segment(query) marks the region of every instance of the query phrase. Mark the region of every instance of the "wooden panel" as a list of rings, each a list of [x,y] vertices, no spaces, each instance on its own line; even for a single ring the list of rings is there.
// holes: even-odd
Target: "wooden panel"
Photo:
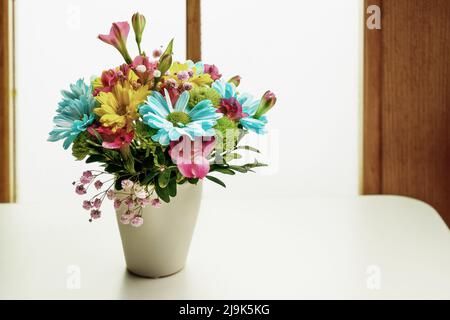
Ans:
[[[382,31],[376,29],[370,30],[365,26],[364,31],[364,101],[363,125],[364,127],[363,146],[363,183],[362,188],[364,194],[378,194],[382,193],[382,183],[381,179],[382,175],[382,159],[381,154],[382,150],[381,131],[381,92],[382,84],[381,80],[382,76],[382,52],[381,47]],[[382,0],[365,0],[364,11],[364,15],[366,15],[366,9],[371,5],[378,5],[381,9],[382,5]]]
[[[201,60],[201,24],[200,20],[201,10],[201,0],[186,0],[186,4],[187,16],[186,20],[187,22],[187,58],[196,62]]]
[[[0,202],[10,202],[12,199],[11,185],[12,181],[11,166],[10,168],[11,151],[10,144],[11,140],[10,133],[11,129],[10,124],[10,75],[9,38],[9,0],[0,0],[0,78],[0,160]]]
[[[366,73],[368,64],[375,63],[382,67],[379,73],[381,84],[375,79],[364,77],[366,81],[376,81],[371,84],[366,83],[365,88],[371,85],[377,87],[381,95],[365,96],[378,102],[366,100],[366,111],[372,105],[379,105],[380,115],[375,112],[368,114],[365,125],[366,135],[376,137],[379,132],[381,158],[366,160],[370,166],[370,161],[379,163],[381,193],[403,195],[423,200],[433,206],[450,226],[450,4],[449,0],[382,0],[381,56],[366,62]],[[366,174],[372,174],[365,165]],[[371,143],[366,138],[365,143]]]

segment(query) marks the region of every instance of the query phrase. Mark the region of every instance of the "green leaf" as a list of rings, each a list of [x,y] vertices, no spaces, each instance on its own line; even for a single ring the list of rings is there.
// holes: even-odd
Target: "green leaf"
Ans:
[[[190,178],[188,179],[187,179],[190,184],[196,185],[198,183],[199,179],[195,178]]]
[[[207,179],[220,185],[225,188],[226,188],[225,182],[224,184],[220,179],[219,179],[215,177],[211,176],[206,176]]]
[[[235,172],[232,170],[228,168],[216,168],[214,171],[229,175],[235,175]]]
[[[249,163],[244,165],[245,168],[250,169],[260,167],[266,167],[269,165],[262,163],[261,163],[256,160],[255,161],[254,163]]]
[[[177,194],[177,186],[176,177],[175,177],[170,180],[167,188],[168,190],[168,192],[171,197],[175,197]]]
[[[252,151],[258,153],[262,153],[259,150],[250,146],[239,146],[235,148],[238,149]]]
[[[165,202],[168,203],[170,202],[170,197],[168,188],[162,188],[158,185],[160,184],[155,184],[155,190],[159,198]]]
[[[249,170],[244,167],[240,166],[237,166],[231,165],[228,167],[232,170],[242,173],[247,173],[248,171]]]
[[[113,164],[109,164],[105,167],[105,171],[109,173],[115,173],[123,171],[123,167],[122,167],[118,165]]]
[[[142,182],[142,185],[147,185],[157,176],[160,171],[156,169],[152,169],[147,175]]]
[[[89,156],[86,160],[86,163],[103,162],[107,161],[106,160],[104,156],[102,155],[93,155]]]
[[[168,186],[170,180],[171,170],[166,170],[159,174],[158,181],[159,186],[164,189],[165,188]]]

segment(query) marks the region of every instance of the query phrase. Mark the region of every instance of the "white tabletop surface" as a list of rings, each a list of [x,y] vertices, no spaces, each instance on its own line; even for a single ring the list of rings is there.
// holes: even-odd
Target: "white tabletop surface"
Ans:
[[[59,211],[48,207],[17,205],[0,205],[0,299],[92,299],[290,299],[335,298],[339,299],[450,298],[450,232],[435,210],[424,203],[406,198],[390,196],[369,196],[341,198],[262,199],[258,201],[223,202],[208,200],[203,201],[186,268],[174,276],[155,280],[136,277],[126,271],[118,230],[112,211],[97,223],[89,224],[82,209],[61,206]]]

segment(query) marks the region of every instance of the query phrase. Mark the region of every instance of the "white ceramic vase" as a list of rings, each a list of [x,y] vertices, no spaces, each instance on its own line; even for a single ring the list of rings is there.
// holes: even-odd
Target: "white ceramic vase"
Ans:
[[[169,203],[163,203],[159,209],[148,206],[143,209],[144,224],[139,227],[134,227],[129,224],[125,225],[120,222],[120,215],[127,209],[121,207],[116,212],[125,258],[128,270],[137,275],[150,278],[156,278],[168,276],[177,273],[184,267],[187,257],[201,202],[202,186],[201,180],[197,185],[186,184],[178,185],[177,194]]]

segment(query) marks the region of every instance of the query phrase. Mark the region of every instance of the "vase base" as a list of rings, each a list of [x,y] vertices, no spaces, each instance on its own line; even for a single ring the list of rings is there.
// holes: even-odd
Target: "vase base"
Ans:
[[[156,275],[152,275],[140,272],[134,271],[130,269],[127,266],[127,271],[131,274],[138,277],[150,279],[157,279],[166,278],[174,275],[179,273],[180,272],[184,269],[184,266],[174,272],[172,272],[168,274]]]

